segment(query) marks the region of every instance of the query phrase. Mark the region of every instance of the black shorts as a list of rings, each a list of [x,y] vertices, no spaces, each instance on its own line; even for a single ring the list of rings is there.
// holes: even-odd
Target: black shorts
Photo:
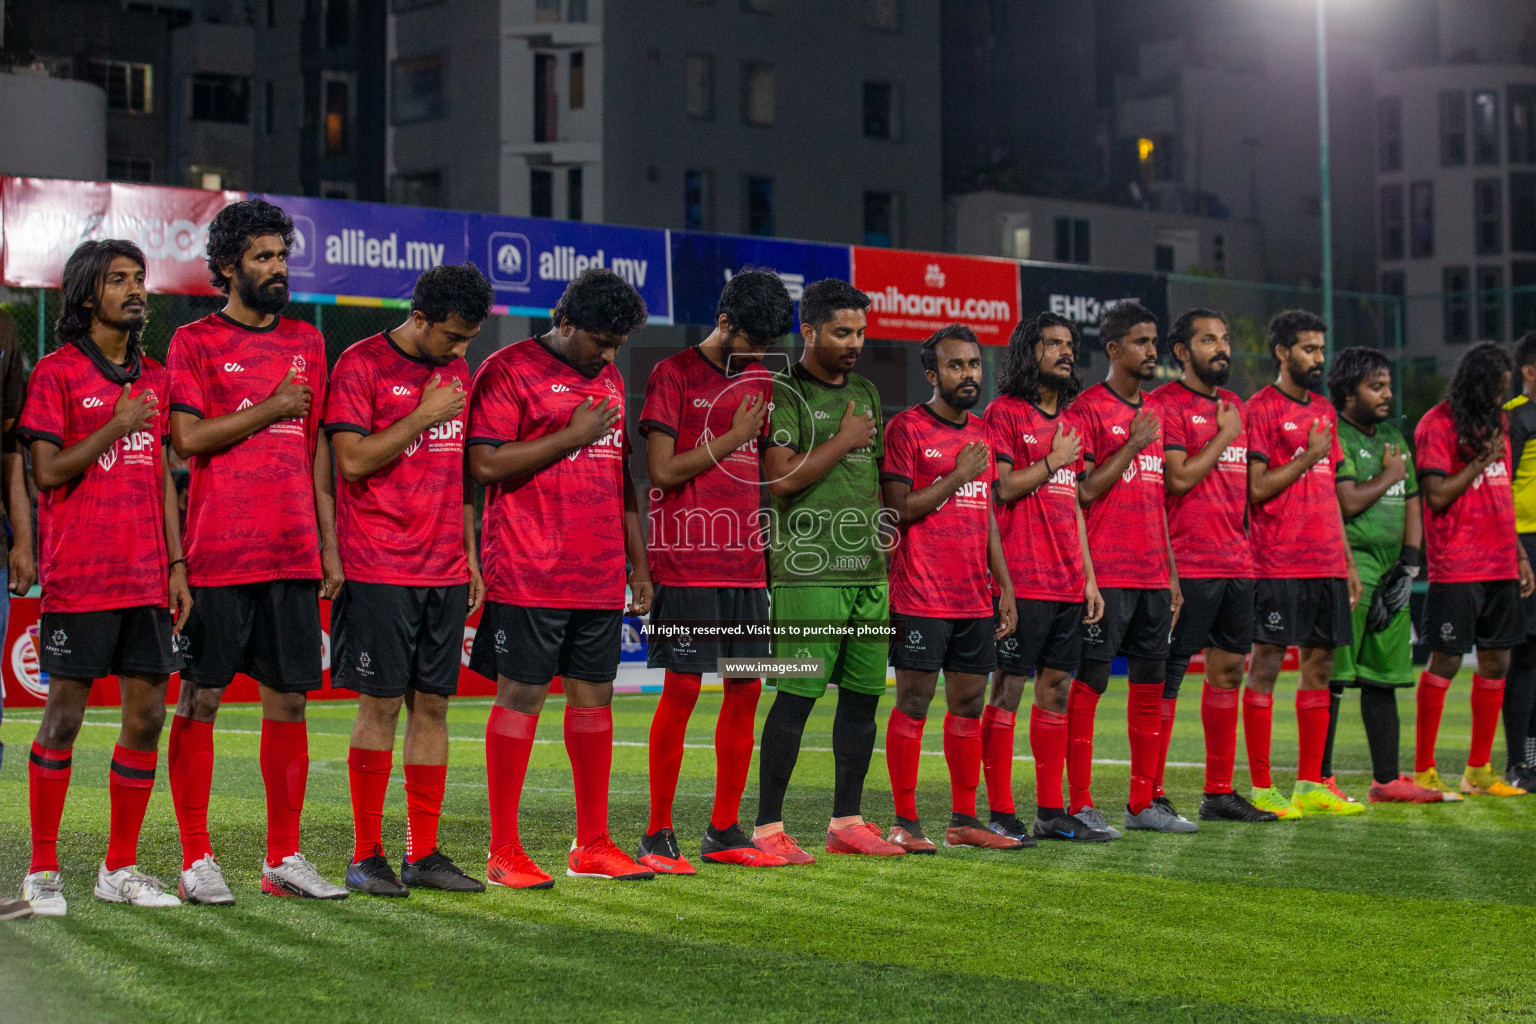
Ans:
[[[656,585],[649,617],[650,626],[694,623],[701,626],[758,624],[767,627],[769,620],[767,587],[687,587]],[[647,637],[647,666],[683,673],[700,674],[715,672],[719,658],[766,658],[770,656],[770,643],[767,634],[739,636],[727,639],[685,638],[657,639],[654,633]]]
[[[1130,658],[1153,661],[1166,660],[1169,654],[1169,639],[1172,623],[1171,595],[1169,589],[1100,588],[1106,611],[1098,623],[1080,625],[1083,639],[1082,662],[1110,662],[1117,653]]]
[[[893,633],[890,643],[890,664],[898,670],[924,672],[944,671],[957,673],[990,674],[996,667],[995,621],[993,617],[953,619],[915,616],[891,612],[890,623]]]
[[[345,581],[332,607],[332,622],[331,686],[381,698],[403,697],[408,687],[426,693],[450,697],[456,693],[462,656],[468,592],[468,585],[423,587]]]
[[[48,674],[70,679],[93,680],[112,675],[154,676],[167,675],[180,669],[183,659],[173,632],[173,624],[168,608],[163,606],[137,606],[128,608],[83,612],[49,612],[42,615],[39,624],[39,669]]]
[[[1436,652],[1460,656],[1470,652],[1474,645],[1481,650],[1508,650],[1521,643],[1525,636],[1524,614],[1517,579],[1485,582],[1429,583],[1424,604],[1421,637]]]
[[[1171,657],[1189,658],[1211,646],[1230,653],[1244,655],[1251,651],[1253,635],[1255,584],[1253,579],[1181,578],[1180,583],[1183,599],[1180,615],[1174,627],[1170,647]]]
[[[284,579],[242,584],[191,588],[194,605],[181,636],[186,661],[182,680],[203,688],[226,688],[238,672],[247,674],[265,686],[281,692],[310,692],[322,686],[322,633],[319,614],[318,581]]]
[[[1009,675],[1032,676],[1042,667],[1072,673],[1077,671],[1081,660],[1084,602],[1059,601],[1016,598],[1017,622],[1015,632],[998,643],[998,667]]]
[[[622,654],[623,612],[618,609],[533,608],[486,601],[472,647],[469,669],[493,680],[501,676],[529,685],[547,685],[555,675],[596,683],[614,681]]]
[[[1305,579],[1260,579],[1255,582],[1253,642],[1259,644],[1316,648],[1334,648],[1353,645],[1353,621],[1347,581],[1341,578],[1309,578]]]

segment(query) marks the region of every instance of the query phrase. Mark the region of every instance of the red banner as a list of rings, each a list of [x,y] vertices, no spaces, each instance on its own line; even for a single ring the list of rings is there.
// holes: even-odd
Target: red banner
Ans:
[[[944,326],[958,322],[974,328],[982,344],[1005,345],[1019,315],[1020,287],[1018,266],[1014,261],[854,246],[853,251],[853,284],[870,296],[868,336],[887,340],[922,341]]]
[[[82,241],[111,237],[131,239],[142,248],[148,261],[147,282],[150,292],[181,294],[217,294],[209,282],[204,255],[209,221],[227,204],[244,199],[244,193],[95,182],[9,177],[0,180],[0,221],[4,226],[3,248],[0,252],[0,282],[17,287],[59,287],[64,261]]]

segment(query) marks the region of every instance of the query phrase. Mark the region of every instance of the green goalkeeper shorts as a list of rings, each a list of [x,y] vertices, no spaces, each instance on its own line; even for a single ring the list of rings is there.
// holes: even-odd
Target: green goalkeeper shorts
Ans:
[[[1366,593],[1352,611],[1353,633],[1352,646],[1335,648],[1332,681],[1358,685],[1365,683],[1380,686],[1406,686],[1416,683],[1418,677],[1412,665],[1410,611],[1405,607],[1391,621],[1386,630],[1376,633],[1366,634],[1366,625],[1373,588],[1367,588]]]
[[[879,629],[888,626],[889,613],[888,586],[883,583],[875,585],[833,586],[786,586],[770,588],[770,619],[774,628],[773,651],[774,658],[822,658],[824,671],[819,678],[783,678],[771,680],[780,691],[813,699],[823,696],[830,682],[863,694],[878,695],[885,693],[889,638]],[[854,636],[785,635],[793,626],[803,630],[829,626],[850,629]]]

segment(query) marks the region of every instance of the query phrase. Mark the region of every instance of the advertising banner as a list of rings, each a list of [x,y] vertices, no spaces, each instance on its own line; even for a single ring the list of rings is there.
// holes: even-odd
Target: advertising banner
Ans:
[[[1063,316],[1077,324],[1085,339],[1096,343],[1099,335],[1099,323],[1105,311],[1117,302],[1128,299],[1140,302],[1156,315],[1161,329],[1166,330],[1169,322],[1166,277],[1154,274],[1082,270],[1057,267],[1020,264],[1020,272],[1022,309],[1027,316],[1049,311]]]
[[[149,263],[145,275],[151,292],[209,295],[218,293],[209,282],[204,256],[208,223],[223,206],[243,198],[244,193],[97,182],[8,177],[0,185],[0,201],[3,205],[3,284],[19,287],[59,287],[64,262],[82,241],[113,237],[130,239],[142,248]]]
[[[590,267],[607,267],[629,282],[644,298],[652,323],[671,324],[672,318],[669,245],[666,231],[562,221],[479,214],[467,214],[468,257],[480,267],[495,288],[498,311],[525,316],[547,317],[570,281]]]
[[[732,276],[747,266],[773,269],[784,283],[796,307],[797,327],[799,302],[805,285],[827,278],[852,279],[849,247],[754,237],[726,236],[692,232],[671,232],[673,318],[676,323],[697,326],[714,326],[720,292]]]
[[[958,322],[974,328],[982,344],[1005,344],[1019,316],[1019,273],[1015,261],[855,246],[852,250],[853,284],[870,296],[868,336],[878,339],[920,341],[946,325]]]
[[[363,297],[382,299],[409,299],[418,275],[435,265],[466,262],[465,213],[414,207],[274,195],[259,196],[283,208],[294,219],[295,237],[288,263],[291,291],[300,302],[308,295]]]

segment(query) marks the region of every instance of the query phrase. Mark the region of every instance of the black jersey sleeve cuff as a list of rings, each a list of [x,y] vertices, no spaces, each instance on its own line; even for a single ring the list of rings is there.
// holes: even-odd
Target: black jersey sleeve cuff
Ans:
[[[1357,480],[1356,476],[1352,474],[1347,475],[1336,475],[1335,479],[1337,483],[1347,481],[1353,482]]]
[[[1268,465],[1270,460],[1267,454],[1250,448],[1248,454],[1248,458],[1249,462],[1259,462]]]
[[[1013,456],[1006,453],[998,452],[994,454],[994,460],[998,462],[1005,462],[1011,465],[1015,465],[1015,461]]]
[[[184,403],[172,403],[170,406],[171,411],[187,413],[195,416],[200,419],[205,417],[205,413],[200,409]]]
[[[329,422],[324,425],[323,430],[328,436],[340,432],[350,432],[369,437],[371,431],[360,425],[344,422]]]
[[[508,442],[503,439],[480,436],[478,437],[470,437],[466,443],[466,447],[472,446],[483,445],[498,447]]]
[[[1434,467],[1416,466],[1417,475],[1420,479],[1430,476],[1447,476],[1451,475],[1447,470]]]
[[[648,435],[650,431],[655,430],[670,436],[675,440],[679,436],[677,429],[670,425],[654,419],[641,419],[637,425],[642,436]]]
[[[914,487],[915,483],[913,479],[907,476],[901,474],[888,472],[882,472],[879,476],[880,482],[899,482],[907,484],[910,487]]]
[[[778,447],[785,448],[797,454],[802,450],[796,444],[788,442],[783,442],[772,440],[767,440],[765,446],[768,447]]]
[[[1178,451],[1187,453],[1187,448],[1181,444],[1171,444],[1165,443],[1164,446],[1165,451]]]
[[[53,443],[62,449],[65,445],[62,437],[54,433],[33,428],[19,427],[14,431],[17,439],[29,443],[36,440],[41,440]]]

